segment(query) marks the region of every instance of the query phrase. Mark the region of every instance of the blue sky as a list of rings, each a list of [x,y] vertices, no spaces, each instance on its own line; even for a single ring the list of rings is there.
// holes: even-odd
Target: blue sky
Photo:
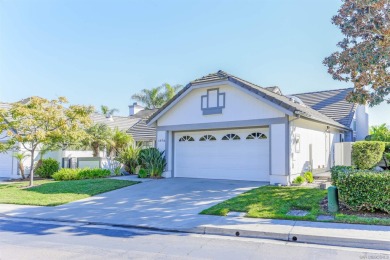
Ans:
[[[65,96],[74,104],[90,104],[98,107],[103,104],[120,110],[120,115],[127,115],[131,95],[141,89],[158,86],[165,82],[183,85],[196,78],[220,69],[262,86],[278,85],[285,94],[349,87],[348,83],[334,81],[322,64],[322,59],[336,50],[336,43],[343,37],[330,20],[340,6],[341,0],[305,0],[219,1],[213,0],[173,1],[67,0],[0,0],[0,101],[11,102],[33,95],[49,98]],[[375,125],[385,122],[389,124],[390,105],[384,104],[370,110],[370,123]]]

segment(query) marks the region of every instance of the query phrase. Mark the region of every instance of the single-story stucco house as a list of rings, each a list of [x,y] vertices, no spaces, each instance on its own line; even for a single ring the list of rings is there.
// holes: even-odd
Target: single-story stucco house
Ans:
[[[107,125],[113,129],[117,128],[131,135],[137,144],[141,143],[145,147],[154,147],[155,145],[156,132],[154,127],[149,127],[146,125],[146,121],[157,109],[146,109],[136,103],[129,106],[129,116],[121,116],[105,115],[98,113],[93,113],[91,116],[93,123],[102,123]],[[60,167],[94,167],[98,166],[103,167],[107,167],[104,152],[100,152],[100,157],[92,160],[93,154],[91,150],[60,150],[48,152],[44,156],[44,158],[53,158],[60,162]],[[0,178],[20,178],[17,159],[12,156],[15,151],[9,151],[4,153],[0,153]],[[27,175],[29,172],[29,156],[24,161],[25,171]],[[11,105],[10,103],[0,103],[0,109],[9,109]],[[0,142],[3,142],[7,140],[6,132],[0,133]],[[35,156],[34,160],[38,161],[41,156],[38,150]],[[24,103],[29,101],[29,98],[18,101]],[[19,150],[23,152],[24,148],[20,145]]]
[[[306,171],[321,172],[328,171],[334,163],[333,152],[334,144],[339,142],[361,140],[368,134],[368,116],[365,106],[348,103],[344,98],[353,89],[342,89],[290,95],[284,95],[278,87],[264,88],[219,70],[191,82],[147,120],[147,125],[157,129],[157,148],[166,151],[167,170],[164,174],[165,177],[181,177],[262,181],[287,185],[300,174]]]

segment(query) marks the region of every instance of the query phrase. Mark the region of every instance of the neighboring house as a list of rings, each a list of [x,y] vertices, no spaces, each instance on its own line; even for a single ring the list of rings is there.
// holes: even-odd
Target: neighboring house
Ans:
[[[112,129],[118,128],[120,130],[132,135],[134,141],[138,144],[142,143],[143,147],[154,147],[155,145],[156,132],[154,127],[146,127],[146,121],[157,109],[147,109],[135,103],[129,106],[129,117],[104,115],[97,113],[92,114],[91,118],[94,123],[102,123],[107,125]],[[104,152],[100,152],[100,158],[96,159],[91,159],[93,156],[92,151],[72,150],[58,151],[51,151],[44,155],[44,159],[50,157],[55,159],[60,162],[61,167],[107,167],[107,165],[104,158],[105,156]],[[0,177],[13,178],[18,178],[20,177],[16,159],[11,155],[16,151],[9,151],[5,153],[0,153]],[[8,103],[0,103],[0,109],[10,109],[10,104]],[[29,162],[30,158],[29,157],[25,159],[26,174],[29,174]],[[1,133],[0,140],[4,142],[7,138],[5,133]],[[34,160],[39,160],[40,156],[39,151],[35,156]],[[18,102],[28,102],[28,98]],[[23,152],[23,147],[18,148]]]
[[[148,118],[154,114],[158,109],[147,109],[139,105],[135,102],[133,105],[129,105],[129,117],[139,120],[127,130],[127,133],[131,134],[136,143],[142,143],[143,146],[148,147],[155,147],[156,143],[156,131],[155,127],[151,126],[147,126],[146,122]]]
[[[284,96],[278,87],[263,88],[222,71],[219,71],[191,82],[166,104],[148,119],[147,124],[157,128],[157,148],[166,151],[167,165],[166,177],[182,177],[263,181],[273,183],[290,184],[293,179],[304,171],[322,172],[329,170],[333,163],[333,151],[334,143],[356,139],[363,139],[368,133],[368,117],[364,106],[355,106],[344,101],[345,97],[352,89],[318,92]]]
[[[17,176],[18,167],[17,160],[12,156],[13,152],[13,151],[5,151],[7,152],[0,153],[0,177],[10,177]],[[0,142],[6,142],[8,139],[7,133],[5,131],[1,133],[0,134]],[[0,102],[0,109],[9,109],[10,105],[11,104]]]
[[[354,88],[348,88],[346,89],[341,89],[297,94],[292,95],[298,98],[306,105],[318,111],[340,123],[343,125],[350,127],[351,131],[347,132],[345,141],[352,141],[363,140],[369,133],[369,128],[368,115],[366,106],[347,102],[346,99],[347,96]]]

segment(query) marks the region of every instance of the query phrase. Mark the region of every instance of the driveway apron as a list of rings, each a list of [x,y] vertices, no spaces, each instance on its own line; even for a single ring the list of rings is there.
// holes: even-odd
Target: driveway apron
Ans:
[[[267,183],[260,182],[225,180],[196,179],[188,178],[173,178],[169,179],[154,180],[138,184],[117,190],[101,194],[93,197],[54,207],[32,207],[16,209],[6,213],[8,215],[13,216],[66,221],[80,221],[118,225],[141,226],[151,228],[165,229],[172,230],[185,227],[190,229],[201,224],[210,224],[213,220],[217,221],[222,217],[205,216],[197,214],[203,210],[246,191],[260,186],[267,185]]]

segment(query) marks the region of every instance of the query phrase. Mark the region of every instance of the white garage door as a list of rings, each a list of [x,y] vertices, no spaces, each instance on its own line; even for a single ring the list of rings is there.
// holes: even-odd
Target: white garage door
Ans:
[[[179,132],[175,133],[174,160],[174,177],[208,178],[215,179],[250,180],[257,181],[269,181],[269,128],[254,128],[252,129],[239,129],[191,132]]]
[[[12,155],[10,152],[8,153],[0,153],[0,177],[13,177],[13,173],[15,169],[13,169],[13,162],[15,159],[13,161]],[[15,165],[14,166],[15,168]]]

